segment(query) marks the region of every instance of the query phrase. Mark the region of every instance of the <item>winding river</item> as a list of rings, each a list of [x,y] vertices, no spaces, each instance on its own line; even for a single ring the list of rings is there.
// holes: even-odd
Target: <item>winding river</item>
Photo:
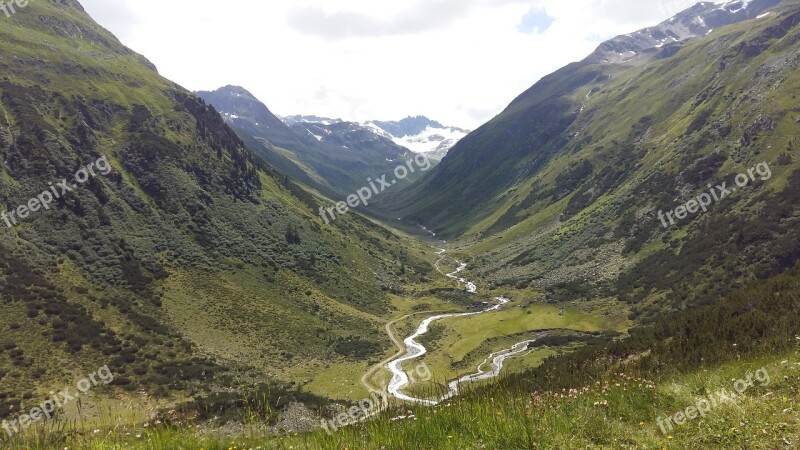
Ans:
[[[409,377],[402,367],[404,362],[416,359],[426,354],[428,350],[416,340],[428,332],[431,324],[439,320],[450,318],[471,316],[488,313],[499,310],[511,300],[501,297],[496,297],[497,304],[479,312],[465,313],[444,314],[431,317],[422,321],[415,333],[405,339],[406,353],[402,356],[389,362],[386,367],[392,374],[392,379],[389,384],[388,391],[390,395],[402,400],[424,405],[433,406],[451,398],[459,393],[459,385],[489,379],[499,375],[506,359],[520,355],[527,350],[528,345],[536,340],[527,340],[516,344],[510,348],[493,353],[478,366],[477,372],[464,376],[452,381],[448,385],[449,391],[439,399],[426,399],[418,398],[407,395],[402,391],[409,383]],[[456,261],[459,265],[455,272],[450,273],[445,275],[463,284],[468,292],[473,294],[477,293],[477,286],[473,283],[458,275],[467,268],[467,264]],[[437,266],[444,258],[445,248],[437,253],[443,257],[437,262]],[[489,362],[489,371],[481,369]],[[436,235],[425,229],[433,236]]]

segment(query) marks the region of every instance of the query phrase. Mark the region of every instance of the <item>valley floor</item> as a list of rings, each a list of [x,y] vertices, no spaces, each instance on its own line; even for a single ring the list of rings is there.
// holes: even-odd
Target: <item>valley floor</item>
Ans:
[[[408,387],[407,393],[422,398],[434,397],[445,381],[473,371],[489,355],[538,334],[554,339],[521,358],[509,360],[500,379],[473,384],[460,395],[432,407],[391,400],[386,408],[371,412],[370,419],[345,426],[340,422],[330,422],[328,427],[310,433],[274,435],[281,426],[250,413],[247,405],[242,406],[250,419],[220,427],[188,421],[170,424],[149,420],[120,420],[116,410],[88,424],[81,420],[50,422],[0,443],[3,448],[40,449],[348,449],[525,449],[537,448],[658,449],[708,448],[788,449],[800,447],[800,337],[796,337],[776,355],[742,357],[702,369],[677,372],[651,380],[621,373],[605,373],[572,390],[536,392],[533,378],[519,374],[542,363],[546,357],[575,349],[592,339],[608,339],[626,331],[631,325],[622,312],[613,314],[535,303],[536,293],[514,290],[503,292],[489,290],[460,303],[443,301],[435,295],[395,297],[396,318],[386,323],[385,330],[395,349],[370,362],[330,364],[314,375],[313,387],[319,392],[342,393],[353,401],[388,383],[385,364],[407,350],[403,342],[424,318],[447,311],[481,310],[481,301],[503,295],[513,299],[500,309],[482,314],[444,319],[421,338],[430,353],[403,366],[409,374],[420,361],[434,377]],[[314,425],[319,421],[316,411],[290,408],[283,418]],[[776,285],[755,289],[779,296]],[[780,289],[791,292],[793,288],[781,285]]]

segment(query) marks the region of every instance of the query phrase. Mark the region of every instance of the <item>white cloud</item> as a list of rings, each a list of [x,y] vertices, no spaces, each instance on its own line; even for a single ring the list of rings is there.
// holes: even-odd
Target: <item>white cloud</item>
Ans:
[[[379,17],[357,10],[337,10],[327,11],[319,4],[293,8],[288,14],[288,23],[297,31],[331,40],[335,40],[353,37],[374,37],[411,34],[445,28],[454,21],[463,18],[476,7],[489,5],[486,0],[418,0],[407,5],[403,2],[396,3],[404,8],[386,15],[383,9],[384,17]],[[494,0],[494,6],[512,3],[526,3],[526,0]]]
[[[89,11],[95,19],[101,18],[100,23],[105,27],[113,31],[119,38],[129,36],[134,26],[141,20],[137,13],[128,6],[129,0],[107,0],[103,1],[95,1],[83,2],[85,6],[90,6]]]
[[[590,53],[599,44],[598,40],[652,25],[695,3],[691,0],[401,0],[380,3],[373,0],[303,0],[280,2],[273,0],[170,0],[81,0],[85,8],[102,25],[114,32],[125,44],[148,57],[165,76],[190,89],[213,89],[230,83],[246,87],[278,114],[319,114],[353,120],[396,119],[421,113],[446,124],[474,128],[501,111],[511,100],[543,76]],[[533,10],[544,11],[554,21],[544,32],[526,33],[519,29],[524,17]]]

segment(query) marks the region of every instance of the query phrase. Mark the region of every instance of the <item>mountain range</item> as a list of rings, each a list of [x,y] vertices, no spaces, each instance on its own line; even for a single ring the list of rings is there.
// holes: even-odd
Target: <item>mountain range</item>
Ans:
[[[227,86],[212,92],[202,91],[195,93],[219,111],[226,122],[267,162],[297,180],[330,196],[347,196],[365,185],[367,179],[374,179],[390,172],[418,153],[423,153],[434,163],[438,162],[456,142],[467,134],[465,130],[447,127],[423,117],[408,118],[398,122],[368,122],[364,124],[314,116],[292,116],[279,119],[261,102],[245,89],[237,86]],[[402,187],[416,180],[421,173],[417,172],[397,184]]]
[[[106,365],[114,381],[57,410],[54,421],[16,436],[0,432],[0,448],[74,448],[794,448],[799,439],[800,250],[800,4],[795,0],[736,0],[723,3],[702,2],[653,27],[610,39],[587,57],[540,79],[493,119],[471,133],[422,117],[359,123],[308,115],[279,118],[245,88],[234,86],[194,93],[161,76],[155,66],[96,23],[76,0],[33,1],[0,23],[0,418],[12,423],[68,383]],[[364,209],[351,205],[355,193],[420,153],[441,161],[393,185]],[[412,403],[398,396],[355,419],[351,411],[399,370],[410,373],[432,375],[402,388],[425,401]],[[724,386],[752,380],[731,405],[720,404],[680,429],[689,409]],[[333,416],[342,428],[312,431]],[[461,390],[457,383],[470,375],[481,383]],[[327,206],[340,214],[333,222],[319,215]],[[660,431],[665,410],[675,423]],[[486,367],[505,376],[493,382]]]
[[[420,153],[424,154],[433,161],[440,161],[455,144],[469,133],[470,131],[455,127],[447,127],[438,122],[422,116],[408,117],[399,121],[369,121],[362,124],[351,123],[355,127],[359,126],[371,131],[379,136],[390,139],[398,145],[409,149],[415,153]],[[316,116],[295,115],[281,118],[286,124],[302,133],[303,124],[321,125],[327,127],[344,121],[340,119],[333,119]]]

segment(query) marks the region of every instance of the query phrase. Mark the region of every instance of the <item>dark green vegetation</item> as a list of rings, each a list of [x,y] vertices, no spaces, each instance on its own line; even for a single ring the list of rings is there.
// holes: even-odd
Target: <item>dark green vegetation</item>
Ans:
[[[617,298],[632,308],[632,319],[651,320],[661,312],[712,303],[732,289],[784,271],[800,258],[798,195],[800,191],[800,107],[797,100],[800,93],[800,8],[796,2],[784,1],[767,16],[714,30],[707,36],[671,45],[670,53],[653,48],[624,63],[601,63],[597,57],[572,64],[546,77],[511,103],[505,112],[460,142],[440,165],[419,182],[384,203],[388,215],[424,224],[448,238],[464,237],[482,275],[499,285],[546,290],[551,298],[583,301]],[[735,186],[734,177],[763,162],[769,165],[772,177],[762,181],[760,177],[711,207],[707,214],[694,214],[665,231],[658,216],[709,190],[707,184]]]
[[[257,390],[264,380],[292,380],[294,373],[330,362],[340,362],[380,355],[389,345],[380,327],[392,309],[388,293],[432,276],[433,270],[421,257],[420,247],[353,214],[327,227],[316,215],[316,205],[327,200],[314,197],[248,151],[244,143],[212,108],[189,92],[159,76],[154,67],[92,21],[77,2],[69,0],[36,1],[0,24],[0,212],[14,208],[103,155],[110,160],[114,172],[91,180],[14,228],[0,227],[0,418],[40,402],[46,393],[107,364],[115,375],[114,392],[135,391],[172,401],[216,391],[215,405]]]
[[[470,449],[587,448],[716,448],[793,449],[800,438],[800,343],[800,266],[787,272],[733,293],[714,306],[663,316],[648,326],[632,330],[631,337],[607,344],[589,346],[575,353],[547,359],[541,367],[468,392],[436,408],[392,405],[389,412],[367,423],[345,428],[328,437],[323,431],[297,436],[265,438],[255,423],[234,439],[200,435],[191,429],[167,425],[145,430],[136,439],[117,431],[83,442],[84,448],[97,449],[112,445],[144,449],[157,448],[200,447],[210,449],[241,448],[342,448],[395,449],[418,448]],[[734,381],[760,369],[767,370],[769,383],[757,382],[732,403],[715,405],[707,414],[662,435],[656,420],[681,410],[722,389],[733,392]],[[59,432],[43,432],[41,444],[30,444],[21,448],[46,448],[49,442],[75,442]],[[260,418],[260,403],[242,404]],[[397,421],[390,419],[411,413],[417,418]]]
[[[382,159],[336,159],[332,148],[304,160],[301,147],[321,140],[286,132],[271,136],[229,128],[213,106],[159,76],[153,67],[92,22],[74,0],[41,0],[0,24],[0,201],[10,209],[104,154],[115,171],[92,180],[17,227],[0,232],[0,418],[13,416],[99,366],[109,364],[115,383],[95,393],[112,401],[107,425],[50,422],[18,440],[0,444],[25,448],[428,448],[791,448],[800,442],[798,408],[800,245],[797,240],[800,173],[798,168],[800,5],[787,1],[764,18],[717,29],[708,36],[650,51],[615,65],[594,57],[559,70],[516,99],[503,114],[463,141],[434,173],[382,206],[402,211],[410,228],[420,222],[462,239],[452,252],[487,277],[486,292],[526,295],[498,313],[435,325],[422,341],[465,368],[513,338],[530,337],[539,328],[536,315],[588,316],[571,331],[553,330],[532,347],[552,356],[536,369],[482,385],[436,409],[394,404],[387,413],[327,437],[323,432],[275,437],[270,432],[291,430],[278,412],[298,404],[330,412],[329,400],[316,394],[345,392],[344,386],[392,352],[382,325],[411,311],[449,309],[476,310],[475,297],[455,289],[432,269],[433,251],[353,213],[325,227],[315,208],[330,201],[319,194],[360,186]],[[769,369],[775,383],[747,392],[735,407],[722,407],[666,437],[654,422],[761,366]],[[657,215],[683,203],[763,161],[770,165],[770,179],[756,180],[703,213],[664,231]],[[121,417],[119,404],[142,402],[160,419]],[[252,98],[233,106],[277,126],[274,115]],[[236,438],[221,438],[214,418],[222,418]],[[639,324],[628,333],[622,310]],[[613,327],[592,327],[591,318],[614,323]],[[391,420],[411,410],[418,420]]]
[[[714,305],[668,314],[649,325],[631,330],[630,335],[611,344],[591,345],[568,355],[548,360],[544,365],[525,374],[510,376],[493,388],[523,391],[535,386],[542,390],[559,390],[593,383],[614,371],[623,371],[629,375],[649,378],[663,377],[677,373],[687,373],[716,366],[733,360],[754,358],[765,355],[779,355],[796,348],[800,343],[800,265],[779,276],[758,282],[746,288],[734,292]]]
[[[797,443],[800,417],[796,409],[800,396],[800,265],[783,274],[736,291],[712,306],[662,316],[649,326],[633,329],[629,337],[607,344],[591,345],[573,353],[547,359],[541,367],[472,391],[439,409],[411,408],[419,420],[399,424],[385,421],[340,433],[331,439],[309,439],[312,448],[403,448],[414,444],[418,448],[656,448],[792,448]],[[733,381],[764,366],[772,377],[769,386],[754,389],[738,400],[736,406],[715,408],[706,419],[699,419],[664,436],[659,430],[655,419],[684,409],[700,397],[723,388],[732,391]],[[596,406],[594,402],[608,402],[608,406]]]
[[[326,125],[322,124],[296,123],[291,128],[270,112],[268,108],[244,88],[233,86],[227,86],[212,92],[200,92],[196,94],[223,113],[225,118],[254,152],[282,172],[303,183],[339,201],[368,184],[367,179],[376,179],[387,173],[390,180],[395,177],[391,174],[397,166],[412,158],[414,154],[385,137],[380,136],[354,123],[342,122]],[[398,187],[406,186],[420,177],[421,172],[416,172],[404,180],[398,180]]]

